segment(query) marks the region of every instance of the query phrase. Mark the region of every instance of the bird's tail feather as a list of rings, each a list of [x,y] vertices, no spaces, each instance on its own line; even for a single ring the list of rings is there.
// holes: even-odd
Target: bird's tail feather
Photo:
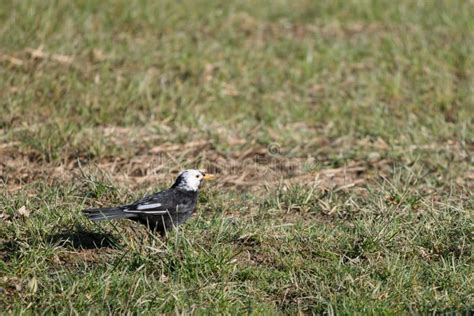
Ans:
[[[120,207],[112,207],[108,208],[100,208],[86,209],[82,211],[84,215],[88,217],[90,220],[95,221],[115,219],[122,218],[126,218],[135,217],[135,215],[133,214],[128,213],[124,212],[124,209]]]

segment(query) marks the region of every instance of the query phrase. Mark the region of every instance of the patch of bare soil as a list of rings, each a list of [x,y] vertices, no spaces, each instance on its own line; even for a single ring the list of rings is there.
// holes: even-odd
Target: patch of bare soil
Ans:
[[[223,136],[223,142],[227,142],[230,148],[235,148],[237,143],[239,149],[231,152],[219,151],[209,139],[201,138],[182,144],[178,143],[164,142],[160,139],[156,139],[144,130],[121,128],[105,128],[94,131],[95,137],[104,137],[108,142],[134,148],[135,152],[132,159],[121,157],[106,157],[89,161],[80,157],[65,157],[59,162],[45,162],[38,158],[39,155],[32,150],[21,149],[18,143],[8,143],[0,144],[0,181],[6,185],[8,191],[14,191],[29,183],[40,180],[48,184],[70,181],[79,174],[100,171],[115,181],[131,188],[153,185],[172,182],[177,172],[185,168],[201,168],[217,174],[219,178],[213,186],[239,190],[260,190],[269,185],[279,184],[288,185],[316,185],[324,190],[345,190],[361,187],[373,177],[386,176],[392,171],[394,162],[382,156],[389,151],[389,146],[382,140],[370,141],[366,139],[358,140],[338,139],[331,141],[316,139],[306,142],[306,147],[286,150],[275,145],[266,146],[257,144],[232,135]],[[330,161],[327,155],[334,147],[339,150],[355,148],[369,153],[366,159],[345,161],[342,167],[329,167]],[[451,151],[462,153],[466,151],[459,143],[437,144],[435,150],[447,145]],[[469,170],[463,178],[457,180],[463,182],[474,180],[474,170]],[[314,155],[308,154],[312,152],[310,146],[318,146]],[[294,154],[300,152],[300,157]]]
[[[159,183],[163,181],[170,182],[176,173],[186,166],[192,166],[194,162],[192,158],[188,160],[174,158],[174,154],[185,151],[188,157],[200,156],[206,159],[205,166],[198,162],[198,166],[219,176],[218,186],[231,187],[238,189],[248,188],[257,189],[269,184],[281,182],[300,185],[315,184],[330,188],[336,187],[340,189],[350,188],[364,183],[367,172],[372,166],[359,162],[353,162],[344,167],[323,169],[315,171],[305,170],[305,166],[310,166],[314,163],[314,159],[278,157],[267,153],[265,148],[255,148],[243,155],[239,154],[225,155],[214,150],[209,146],[193,149],[185,145],[181,146],[173,145],[157,154],[150,152],[139,155],[130,160],[122,158],[104,159],[96,163],[78,165],[74,160],[67,164],[45,164],[34,160],[34,154],[20,151],[3,151],[0,160],[0,179],[7,187],[9,191],[16,191],[26,184],[40,180],[50,184],[56,181],[62,182],[71,180],[78,171],[91,172],[97,168],[118,182],[134,187]]]

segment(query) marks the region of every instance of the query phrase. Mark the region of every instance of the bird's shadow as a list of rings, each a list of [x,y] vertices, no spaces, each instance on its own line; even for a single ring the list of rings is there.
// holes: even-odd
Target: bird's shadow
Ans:
[[[64,230],[58,233],[52,234],[47,237],[48,242],[67,248],[80,249],[89,249],[112,248],[119,248],[119,243],[113,235],[109,233],[101,233],[89,231],[81,226],[76,226],[74,229]]]

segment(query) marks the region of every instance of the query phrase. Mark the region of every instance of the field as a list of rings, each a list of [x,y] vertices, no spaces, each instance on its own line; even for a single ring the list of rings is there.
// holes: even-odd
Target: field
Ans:
[[[0,312],[15,314],[142,314],[234,313],[243,314],[390,314],[464,312],[474,309],[473,247],[474,171],[474,1],[235,1],[66,1],[2,0],[0,10]],[[81,209],[126,203],[168,186],[183,168],[205,168],[219,177],[203,186],[196,215],[165,239],[128,220],[94,223],[81,216]]]

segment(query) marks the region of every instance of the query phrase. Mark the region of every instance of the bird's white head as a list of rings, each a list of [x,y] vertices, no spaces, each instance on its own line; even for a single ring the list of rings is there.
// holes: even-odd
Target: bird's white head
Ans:
[[[214,176],[205,172],[201,170],[192,169],[188,169],[180,173],[172,187],[173,188],[178,188],[182,190],[196,192],[194,191],[198,191],[201,184],[203,180],[206,180],[214,178]]]

